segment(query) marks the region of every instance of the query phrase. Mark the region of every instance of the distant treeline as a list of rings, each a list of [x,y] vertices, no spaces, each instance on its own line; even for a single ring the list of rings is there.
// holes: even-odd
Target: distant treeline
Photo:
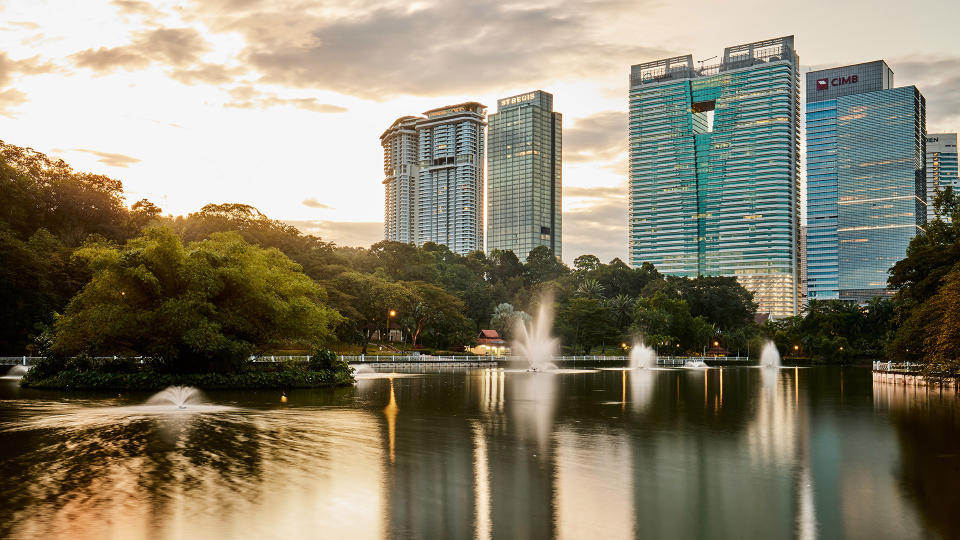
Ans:
[[[125,207],[121,182],[104,176],[81,173],[40,153],[0,142],[0,354],[53,351],[64,354],[149,354],[184,359],[195,357],[230,359],[248,353],[354,343],[365,348],[378,331],[401,327],[410,345],[446,350],[473,344],[480,328],[495,328],[508,338],[518,320],[526,320],[549,291],[556,308],[555,331],[569,353],[591,353],[642,337],[662,350],[698,353],[716,343],[732,352],[757,351],[761,340],[774,337],[782,351],[813,359],[838,360],[884,355],[885,346],[898,358],[945,358],[931,332],[950,327],[939,307],[960,293],[958,226],[936,221],[911,244],[910,256],[894,268],[891,284],[900,290],[894,300],[876,300],[863,307],[837,302],[812,302],[807,314],[758,326],[754,321],[757,306],[751,293],[730,277],[685,278],[661,275],[650,263],[633,269],[617,258],[605,264],[593,255],[580,255],[570,269],[543,246],[532,250],[523,262],[511,251],[475,252],[462,256],[434,243],[417,246],[385,241],[363,248],[337,246],[264,215],[247,204],[210,204],[184,217],[163,217],[159,207],[146,199]],[[956,214],[958,205],[950,192],[939,198],[945,212]]]

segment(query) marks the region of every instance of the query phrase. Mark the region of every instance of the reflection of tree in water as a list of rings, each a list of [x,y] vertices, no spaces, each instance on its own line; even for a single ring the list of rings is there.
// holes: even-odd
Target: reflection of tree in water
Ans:
[[[106,415],[86,410],[45,419],[39,426],[22,425],[14,436],[4,438],[18,442],[19,451],[13,455],[6,446],[0,455],[0,500],[0,536],[6,536],[24,525],[32,528],[64,518],[92,524],[100,513],[108,513],[120,506],[139,506],[151,514],[147,519],[162,530],[162,519],[171,500],[196,489],[207,488],[213,483],[224,488],[220,504],[229,504],[226,497],[238,483],[258,482],[261,475],[261,439],[275,439],[275,434],[265,433],[248,419],[237,415],[179,415],[175,418]]]
[[[957,516],[957,510],[960,505],[960,494],[957,487],[960,483],[960,404],[956,395],[952,394],[942,399],[932,390],[932,396],[913,396],[912,400],[905,399],[900,405],[892,404],[891,418],[895,427],[900,448],[900,464],[897,472],[902,486],[925,524],[945,538],[960,538],[960,520]]]

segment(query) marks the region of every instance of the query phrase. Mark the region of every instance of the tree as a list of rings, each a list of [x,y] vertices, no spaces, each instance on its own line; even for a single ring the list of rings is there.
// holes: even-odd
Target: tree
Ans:
[[[694,317],[701,316],[723,331],[732,330],[751,324],[758,306],[753,300],[753,294],[742,286],[735,277],[707,276],[700,276],[694,279],[682,278],[671,278],[670,281],[676,286],[682,298],[686,300]]]
[[[616,339],[616,331],[610,321],[609,311],[600,299],[593,297],[574,297],[559,309],[556,323],[558,332],[564,340],[574,351],[582,350],[583,354],[589,354],[592,348],[605,341],[612,341]]]
[[[324,304],[325,291],[301,272],[300,267],[276,249],[263,249],[245,242],[238,233],[214,233],[209,239],[184,246],[171,228],[152,227],[120,248],[107,243],[88,243],[75,254],[88,263],[93,277],[70,302],[64,315],[56,321],[53,348],[59,354],[69,355],[84,352],[96,355],[143,355],[152,357],[160,368],[176,372],[234,371],[250,353],[295,345],[309,350],[332,338],[332,329],[342,319],[338,313]]]
[[[574,267],[576,272],[583,274],[597,270],[601,264],[599,258],[591,254],[579,255],[574,260]]]
[[[577,287],[576,292],[577,295],[586,297],[601,298],[603,297],[604,288],[597,280],[588,278],[583,280]]]
[[[457,328],[470,322],[464,317],[465,307],[464,303],[437,286],[421,282],[408,282],[403,284],[412,292],[411,301],[405,302],[409,306],[402,319],[411,337],[411,345],[416,346],[418,338],[424,330],[446,327]]]
[[[523,266],[526,283],[529,285],[534,285],[555,279],[565,274],[569,273],[569,269],[560,261],[556,257],[551,249],[545,246],[537,246],[528,254],[526,263]]]
[[[506,303],[501,303],[496,307],[490,320],[492,328],[496,330],[505,340],[510,338],[518,322],[527,323],[532,319],[526,312],[515,310],[513,305]]]
[[[333,287],[340,293],[333,305],[347,318],[346,323],[354,340],[362,344],[362,354],[366,354],[367,346],[372,338],[373,332],[386,326],[391,309],[396,311],[398,317],[406,317],[406,312],[401,308],[410,306],[414,300],[414,296],[410,289],[399,283],[389,281],[385,276],[351,271],[337,276],[332,282]]]
[[[692,317],[687,301],[680,299],[672,299],[661,292],[649,298],[641,298],[637,301],[634,312],[634,331],[644,336],[647,343],[655,345],[679,344],[681,349],[688,349],[698,351],[710,341],[714,334],[714,326],[700,317]]]

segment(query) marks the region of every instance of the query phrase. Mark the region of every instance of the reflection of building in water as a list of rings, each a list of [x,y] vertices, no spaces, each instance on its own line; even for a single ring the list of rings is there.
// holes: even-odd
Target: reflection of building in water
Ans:
[[[553,436],[555,417],[555,394],[559,376],[540,373],[511,374],[506,400],[509,405],[504,415],[490,417],[487,445],[489,459],[492,526],[492,538],[556,538],[556,442]]]
[[[628,432],[619,430],[611,433],[598,433],[589,429],[580,430],[561,426],[556,434],[556,462],[557,482],[556,515],[559,538],[595,538],[602,539],[646,537],[641,527],[638,531],[632,497],[627,496],[611,497],[612,493],[628,494],[633,490],[632,457],[632,447],[635,443]],[[586,520],[585,516],[596,516]]]
[[[504,404],[505,372],[501,369],[486,369],[482,371],[480,380],[481,382],[479,394],[480,400],[480,407],[482,411],[503,413]]]
[[[473,430],[466,419],[458,415],[431,415],[429,423],[411,413],[399,415],[404,395],[418,395],[424,384],[424,378],[391,379],[389,403],[385,409],[387,448],[389,459],[384,480],[388,537],[428,538],[444,531],[441,536],[454,537],[471,536],[474,529],[475,489]],[[402,383],[402,391],[394,388]]]

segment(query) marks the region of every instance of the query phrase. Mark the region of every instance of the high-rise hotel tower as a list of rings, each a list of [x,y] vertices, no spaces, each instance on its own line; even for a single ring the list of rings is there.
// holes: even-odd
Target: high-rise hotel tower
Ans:
[[[488,175],[487,250],[510,250],[522,260],[537,246],[548,246],[556,257],[561,257],[561,183],[562,115],[553,111],[553,95],[539,90],[498,100],[498,111],[489,117],[488,156]]]
[[[915,86],[894,87],[892,70],[881,60],[867,63],[809,72],[806,82],[807,178],[807,268],[809,298],[862,301],[887,293],[888,268],[905,256],[907,246],[926,221],[925,124],[925,100]]]
[[[483,249],[483,183],[484,137],[486,108],[481,103],[470,102],[431,110],[424,113],[425,117],[400,117],[380,137],[384,150],[385,196],[385,239],[420,245],[429,242],[447,245],[452,251],[461,254]]]
[[[958,135],[954,133],[935,133],[927,135],[926,146],[926,182],[928,213],[928,219],[932,219],[934,211],[934,198],[937,191],[947,187],[953,187],[955,192],[960,191],[960,163],[958,163]],[[941,217],[947,219],[947,215]]]
[[[754,294],[760,310],[779,317],[797,314],[799,301],[799,100],[798,58],[792,36],[726,48],[719,63],[705,66],[706,60],[695,65],[691,54],[632,66],[630,81],[629,151],[629,245],[631,265],[651,262],[664,274],[687,276],[710,275],[734,277]]]

